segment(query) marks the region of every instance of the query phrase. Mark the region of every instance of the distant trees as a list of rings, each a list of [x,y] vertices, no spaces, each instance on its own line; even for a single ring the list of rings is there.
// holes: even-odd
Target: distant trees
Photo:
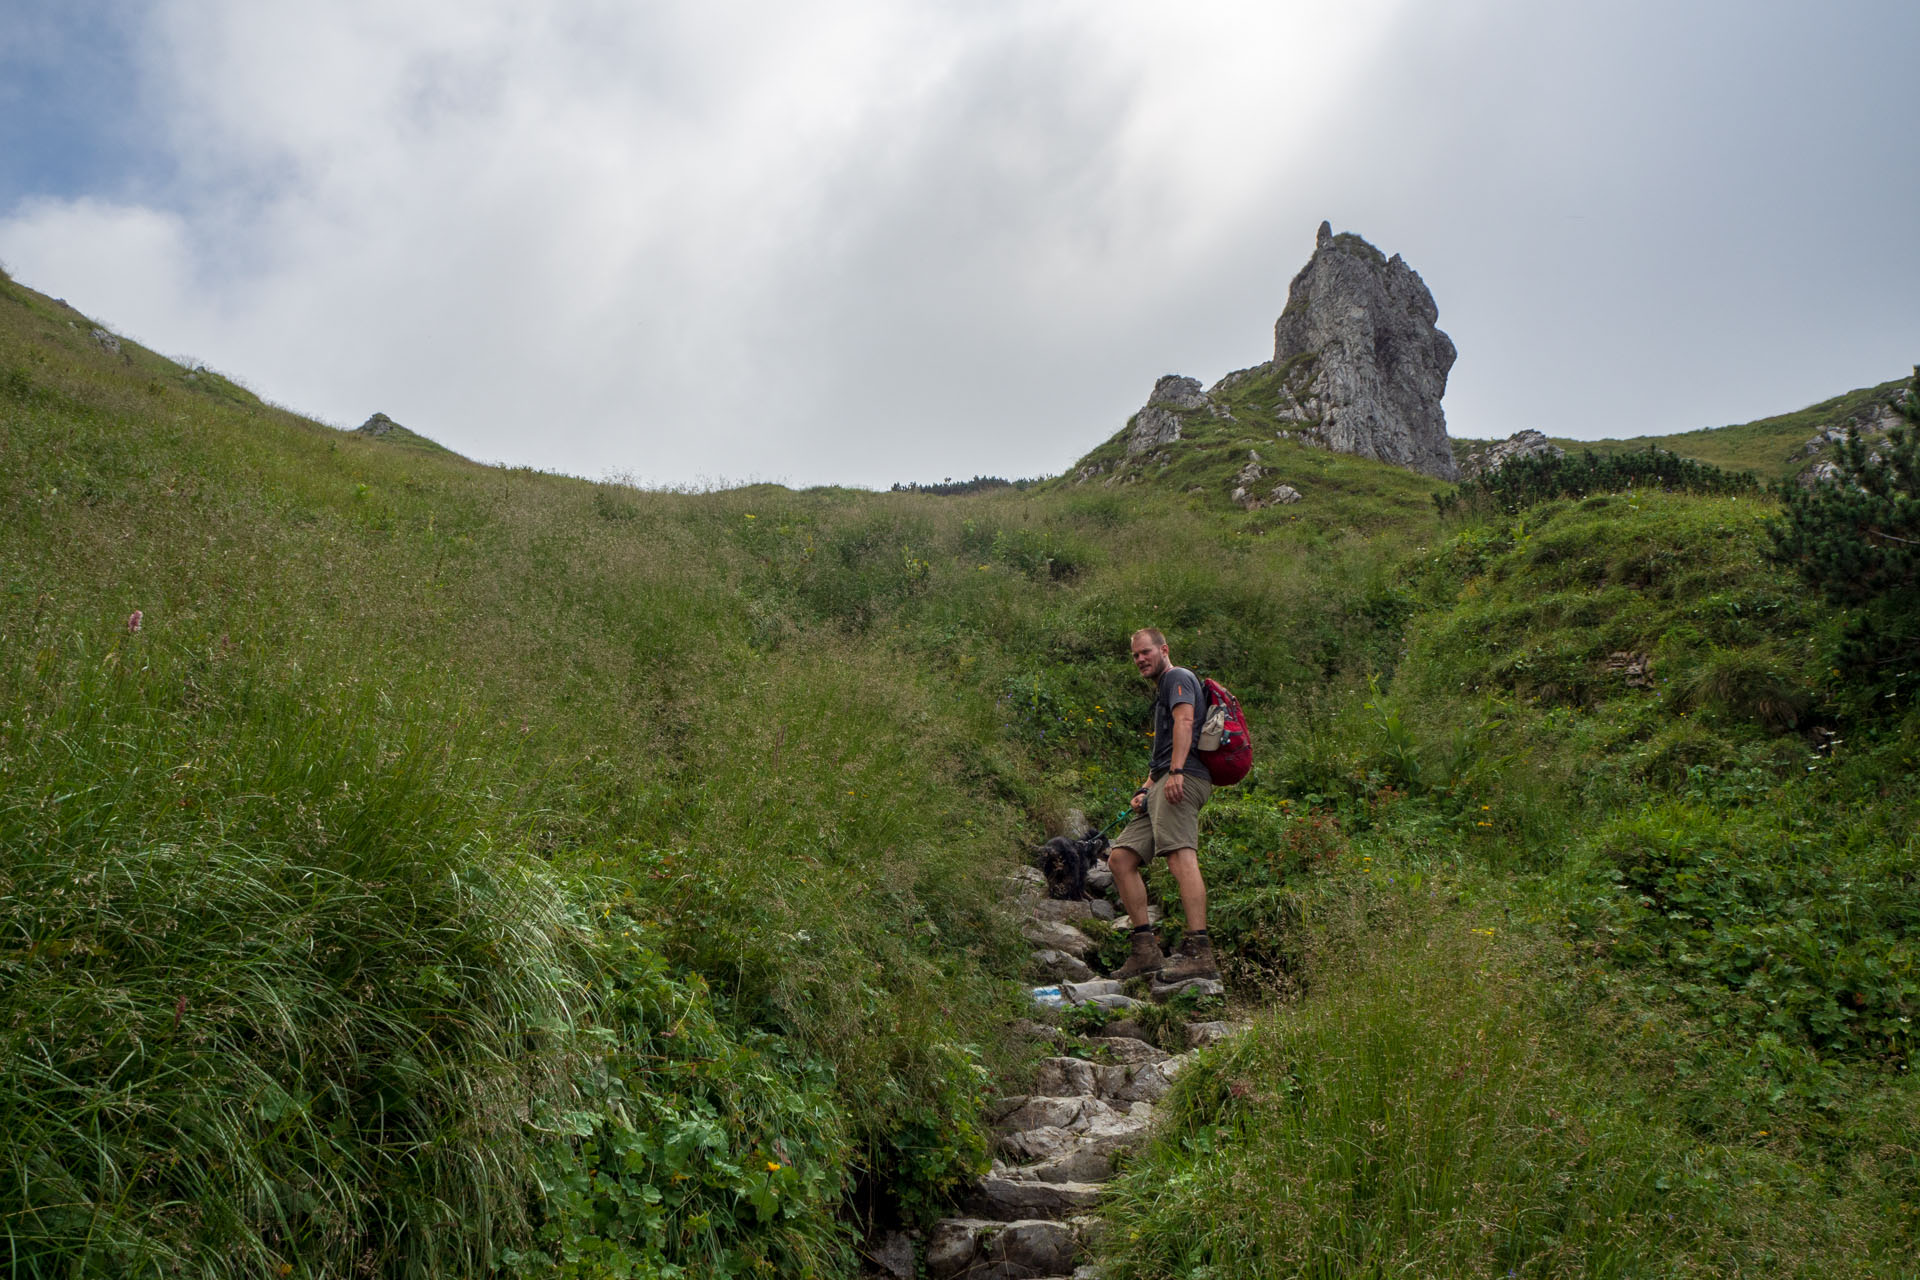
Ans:
[[[977,476],[969,480],[956,481],[949,478],[937,483],[896,483],[891,486],[891,492],[917,493],[938,496],[957,496],[1000,488],[1024,490],[1039,481],[1031,479],[1010,480],[995,476]]]
[[[1448,494],[1434,496],[1437,507],[1444,513],[1459,511],[1498,511],[1511,514],[1547,500],[1651,488],[1673,492],[1724,495],[1761,492],[1760,484],[1750,472],[1734,473],[1651,446],[1644,450],[1601,456],[1589,450],[1577,455],[1538,454],[1513,458],[1494,472],[1465,482]]]

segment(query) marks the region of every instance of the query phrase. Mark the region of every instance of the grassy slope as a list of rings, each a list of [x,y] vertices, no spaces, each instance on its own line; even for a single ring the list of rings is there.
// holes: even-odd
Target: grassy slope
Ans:
[[[1555,438],[1554,443],[1571,452],[1589,450],[1602,455],[1634,451],[1652,445],[1732,471],[1752,471],[1763,480],[1787,479],[1798,473],[1811,460],[1803,449],[1808,439],[1820,430],[1839,425],[1870,408],[1886,404],[1907,384],[1904,378],[1870,387],[1858,389],[1797,411],[1741,424],[1656,436],[1585,441]]]
[[[1142,1158],[1112,1240],[1118,1274],[1373,1274],[1389,1260],[1429,1274],[1882,1273],[1914,1242],[1911,1091],[1885,1069],[1912,970],[1900,827],[1911,808],[1911,732],[1807,775],[1801,726],[1826,715],[1822,620],[1754,558],[1755,504],[1595,501],[1496,525],[1442,526],[1424,478],[1276,440],[1254,384],[1236,388],[1235,421],[1195,420],[1162,464],[1100,446],[1101,476],[956,499],[771,488],[670,496],[494,468],[320,428],[132,347],[112,358],[43,298],[0,284],[2,646],[9,1061],[87,1066],[0,1093],[15,1148],[6,1218],[35,1270],[131,1271],[142,1250],[218,1248],[230,1274],[370,1255],[396,1274],[476,1274],[500,1262],[580,1274],[669,1259],[713,1273],[831,1274],[847,1265],[848,1215],[922,1212],[982,1158],[981,1100],[1018,1082],[1020,1051],[998,1041],[1019,959],[996,879],[1050,815],[1116,806],[1140,766],[1143,705],[1121,643],[1143,621],[1168,628],[1182,660],[1229,679],[1262,729],[1260,772],[1209,810],[1215,932],[1240,991],[1296,1001],[1181,1093],[1182,1127]],[[1688,901],[1684,920],[1637,903],[1669,901],[1700,853],[1752,862],[1736,900]],[[1285,1231],[1215,1229],[1252,1205],[1291,1203],[1295,1140],[1328,1159]],[[1249,514],[1226,498],[1250,448],[1306,501]],[[288,885],[333,884],[271,950]],[[1852,818],[1839,861],[1779,838]],[[1339,1090],[1277,1065],[1354,1052]],[[1650,653],[1661,689],[1628,688],[1609,656]],[[1717,943],[1809,958],[1753,972]],[[1821,1022],[1871,975],[1870,1017]],[[190,955],[222,956],[186,991],[172,975]],[[193,1092],[173,1084],[214,1060],[238,1065]],[[1445,1043],[1466,1055],[1443,1070],[1413,1070]],[[60,1023],[21,1016],[69,1002]]]
[[[280,1258],[321,1272],[361,1253],[424,1274],[471,1273],[527,1247],[525,1206],[549,1185],[535,1218],[592,1236],[608,1214],[640,1253],[727,1266],[838,1267],[846,1194],[925,1200],[981,1158],[977,1103],[1014,941],[991,887],[1013,844],[1012,759],[996,747],[992,706],[927,680],[918,662],[855,634],[867,608],[914,586],[889,536],[869,573],[838,559],[804,607],[768,587],[757,528],[847,518],[850,500],[830,494],[673,497],[610,491],[320,428],[127,344],[115,357],[44,299],[4,285],[4,536],[0,541],[0,632],[4,637],[9,1059],[67,1073],[61,1092],[15,1088],[0,1103],[16,1145],[6,1220],[32,1270],[78,1250],[105,1272],[173,1251],[229,1254],[247,1271]],[[339,942],[267,956],[236,948],[226,984],[178,1009],[160,957],[215,948],[211,915],[170,923],[151,917],[154,895],[193,894],[192,876],[152,884],[101,877],[114,858],[148,865],[161,849],[209,863],[244,855],[266,861],[222,913],[270,936],[276,884],[322,876],[356,901],[403,871],[535,886],[503,923],[557,956],[528,992],[501,991],[445,944],[485,902],[445,902],[446,921],[367,905],[385,938],[377,966],[347,920],[316,930]],[[442,1157],[438,1173],[387,1142],[386,1098],[436,1016],[471,1021],[470,1003],[545,1029],[544,1066],[510,1082],[469,1043],[440,1073],[455,1096],[500,1098],[505,1113],[424,1102],[416,1123]],[[508,1119],[571,1114],[601,1145],[652,1141],[698,1121],[705,1164],[655,1148],[624,1191],[567,1193],[593,1142],[554,1154],[551,1126]],[[677,1003],[691,1019],[718,1015],[738,1077],[684,1083],[649,1011]],[[818,1132],[757,1176],[748,1155],[775,1142],[766,1107],[816,1113]],[[264,1153],[258,1167],[192,1168],[188,1130]],[[30,889],[73,879],[111,885],[72,913],[48,913]],[[414,1004],[412,974],[452,975],[447,1015]],[[231,1087],[185,1091],[186,1076],[209,1060],[245,1064]],[[349,1013],[321,1014],[345,964],[366,978]],[[656,1098],[655,1116],[628,1125],[608,1078]],[[61,1023],[24,1023],[17,1010],[77,999]],[[638,993],[654,993],[603,1042],[597,1029]],[[391,1015],[403,1030],[365,1039],[345,1028]],[[326,1142],[282,1115],[325,1116]],[[366,1087],[326,1098],[325,1080],[365,1078]],[[394,825],[419,831],[415,841],[366,842]],[[752,1046],[761,1031],[782,1036],[772,1060]],[[260,1114],[261,1091],[298,1101]],[[89,1133],[60,1117],[94,1114]],[[321,1016],[345,1038],[312,1034]]]

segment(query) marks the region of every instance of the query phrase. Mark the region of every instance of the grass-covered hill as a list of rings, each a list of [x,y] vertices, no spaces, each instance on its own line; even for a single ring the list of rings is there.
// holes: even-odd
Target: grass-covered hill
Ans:
[[[1438,514],[1433,481],[1273,439],[1250,400],[1153,458],[1031,486],[954,495],[756,488],[676,495],[472,464],[445,451],[327,429],[123,341],[112,351],[74,311],[0,279],[0,1132],[0,1231],[10,1276],[852,1276],[867,1229],[928,1220],[987,1164],[989,1099],[1018,1089],[1033,1050],[1005,1029],[1029,1011],[1004,874],[1070,809],[1115,810],[1145,762],[1145,700],[1124,653],[1133,626],[1165,627],[1179,659],[1231,684],[1258,728],[1256,774],[1211,804],[1203,854],[1232,1002],[1254,1025],[1187,1073],[1106,1209],[1104,1275],[1910,1275],[1920,1240],[1912,1023],[1920,997],[1914,709],[1844,665],[1847,621],[1764,556],[1771,499],[1601,492],[1508,515]],[[1227,499],[1250,450],[1303,500],[1248,513]]]
[[[1586,441],[1557,438],[1553,442],[1572,453],[1590,450],[1603,456],[1642,450],[1650,445],[1733,472],[1750,471],[1763,480],[1791,480],[1815,459],[1806,447],[1816,434],[1832,429],[1844,430],[1850,421],[1865,426],[1904,391],[1908,380],[1900,379],[1836,396],[1799,410],[1746,423],[1656,436]]]

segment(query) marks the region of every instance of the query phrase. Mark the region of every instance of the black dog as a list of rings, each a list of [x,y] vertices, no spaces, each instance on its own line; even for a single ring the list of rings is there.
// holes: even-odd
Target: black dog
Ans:
[[[1106,836],[1090,831],[1085,837],[1078,839],[1059,835],[1050,839],[1037,851],[1038,863],[1047,881],[1049,898],[1063,900],[1086,900],[1088,896],[1086,889],[1087,874],[1097,862],[1104,858],[1110,842]]]

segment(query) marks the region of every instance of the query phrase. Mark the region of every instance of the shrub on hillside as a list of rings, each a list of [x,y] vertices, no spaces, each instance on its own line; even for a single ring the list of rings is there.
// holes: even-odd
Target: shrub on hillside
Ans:
[[[1780,494],[1787,510],[1770,527],[1775,561],[1797,569],[1805,581],[1837,604],[1857,604],[1890,595],[1911,593],[1920,587],[1920,430],[1920,366],[1916,366],[1913,384],[1897,405],[1910,426],[1891,428],[1882,445],[1870,444],[1852,428],[1835,450],[1836,475],[1811,487],[1783,486]]]
[[[1491,474],[1466,481],[1450,493],[1434,495],[1435,505],[1442,513],[1495,511],[1511,514],[1549,500],[1644,489],[1696,494],[1728,496],[1761,492],[1758,480],[1749,472],[1731,473],[1650,445],[1646,450],[1601,456],[1588,449],[1578,455],[1539,454],[1514,458]]]
[[[1772,559],[1795,569],[1803,580],[1832,603],[1857,609],[1843,624],[1834,663],[1850,679],[1857,704],[1876,709],[1889,700],[1904,704],[1920,686],[1920,567],[1920,367],[1916,367],[1913,383],[1897,405],[1909,425],[1890,429],[1883,443],[1870,443],[1851,428],[1835,451],[1836,475],[1811,487],[1781,486],[1784,515],[1770,524]]]

